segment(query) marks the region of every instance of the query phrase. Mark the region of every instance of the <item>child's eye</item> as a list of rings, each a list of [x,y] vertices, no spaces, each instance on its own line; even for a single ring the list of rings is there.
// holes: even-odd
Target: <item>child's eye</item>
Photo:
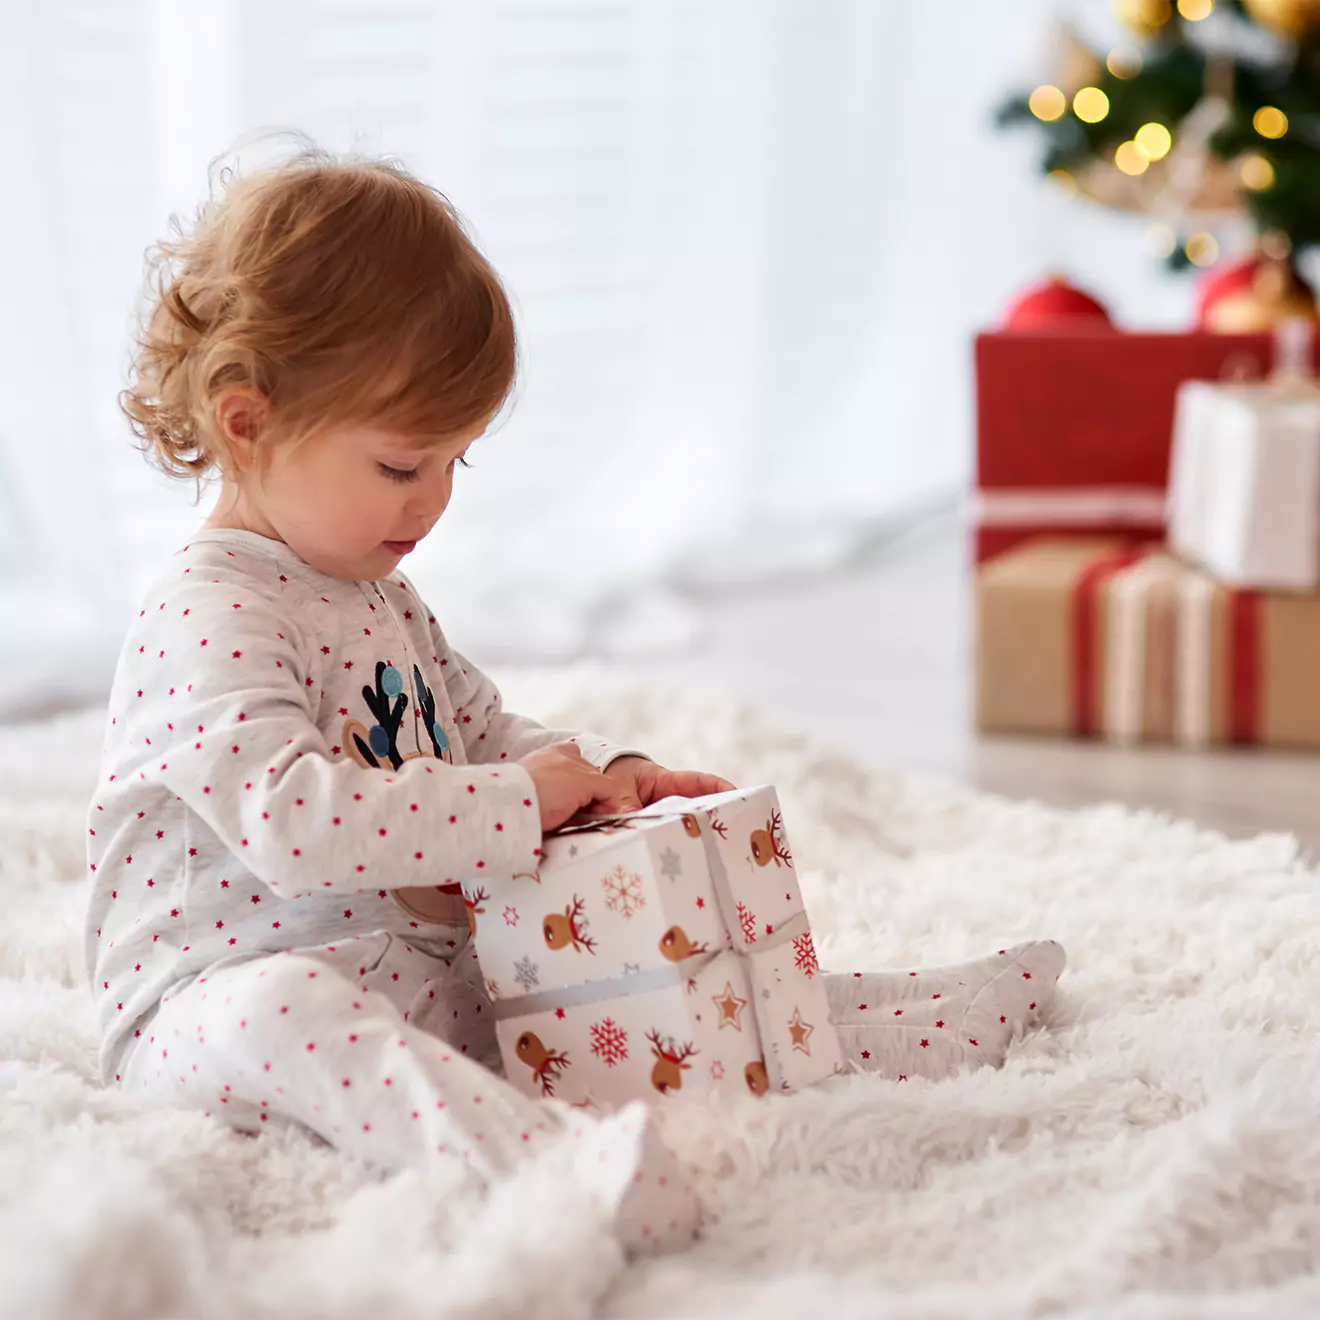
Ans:
[[[460,456],[454,460],[457,465],[466,468],[471,468],[473,465],[466,459]]]
[[[404,470],[391,467],[383,463],[378,463],[378,468],[380,472],[391,480],[402,483],[415,481],[419,479],[417,470]]]

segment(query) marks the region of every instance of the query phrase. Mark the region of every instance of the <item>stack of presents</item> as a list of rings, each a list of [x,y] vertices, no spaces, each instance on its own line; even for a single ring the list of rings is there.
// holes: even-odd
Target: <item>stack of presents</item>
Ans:
[[[1089,737],[1127,744],[1320,746],[1320,388],[1315,379],[1315,322],[1298,318],[1263,334],[1126,333],[1103,324],[982,334],[976,344],[978,436],[976,514],[977,712],[985,732]]]

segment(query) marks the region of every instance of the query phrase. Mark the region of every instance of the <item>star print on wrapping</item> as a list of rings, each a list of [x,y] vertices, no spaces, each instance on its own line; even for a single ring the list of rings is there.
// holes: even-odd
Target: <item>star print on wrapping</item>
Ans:
[[[731,982],[726,981],[723,991],[719,996],[712,997],[712,1001],[720,1010],[719,1027],[731,1026],[738,1031],[742,1031],[741,1014],[748,1003],[748,999],[737,997]]]
[[[814,1026],[803,1021],[799,1007],[795,1006],[792,1016],[789,1021],[789,1033],[793,1044],[793,1048],[807,1055],[811,1053],[808,1041],[810,1036],[814,1030]]]

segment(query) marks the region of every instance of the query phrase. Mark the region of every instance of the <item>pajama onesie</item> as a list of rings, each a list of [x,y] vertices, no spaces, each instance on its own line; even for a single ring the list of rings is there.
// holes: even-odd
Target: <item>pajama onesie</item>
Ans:
[[[525,1097],[505,1081],[458,886],[463,879],[533,873],[541,851],[540,811],[532,778],[517,760],[535,750],[570,738],[597,768],[636,751],[590,733],[549,729],[505,710],[495,684],[452,647],[406,576],[348,582],[320,574],[281,542],[239,529],[205,529],[177,554],[143,600],[121,652],[111,694],[102,770],[88,816],[89,899],[84,950],[98,1024],[100,1077],[173,1104],[196,1106],[243,1130],[289,1121],[385,1170],[455,1159],[488,1180],[573,1133],[587,1143],[601,1140],[590,1116]],[[620,1217],[637,1240],[691,1232],[692,1202],[643,1119],[628,1130],[642,1191],[630,1191]],[[887,1036],[884,1049],[867,1048],[868,1014],[891,994],[873,978],[830,977],[831,1008],[860,1067],[899,1047],[919,1064],[946,1023]]]

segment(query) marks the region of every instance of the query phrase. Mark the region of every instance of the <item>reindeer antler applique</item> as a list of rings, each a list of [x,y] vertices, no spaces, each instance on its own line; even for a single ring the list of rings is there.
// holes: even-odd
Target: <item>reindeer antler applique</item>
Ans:
[[[572,904],[561,913],[549,913],[543,920],[543,934],[548,947],[555,950],[564,948],[571,944],[575,951],[580,951],[584,948],[594,955],[596,941],[585,933],[585,924],[582,920],[585,909],[585,901],[574,894]]]
[[[763,867],[768,865],[773,861],[777,867],[786,864],[792,866],[792,858],[788,848],[787,840],[782,831],[782,819],[779,811],[774,811],[763,829],[754,830],[751,834],[750,844],[753,858],[757,865]]]
[[[362,691],[364,701],[377,722],[369,729],[351,718],[345,722],[343,738],[355,760],[366,768],[382,768],[385,763],[395,770],[400,768],[405,758],[398,750],[398,733],[409,699],[403,691],[403,680],[397,668],[379,660],[376,664],[374,688],[364,684]]]
[[[437,758],[447,763],[452,763],[452,753],[449,745],[449,741],[442,724],[436,717],[436,705],[432,689],[426,684],[418,666],[414,665],[413,674],[419,711]]]
[[[686,1042],[680,1047],[675,1040],[662,1037],[657,1028],[647,1033],[646,1038],[653,1046],[653,1055],[656,1060],[652,1070],[651,1083],[656,1090],[663,1094],[679,1091],[682,1085],[682,1073],[692,1067],[686,1060],[699,1053],[692,1042]]]

